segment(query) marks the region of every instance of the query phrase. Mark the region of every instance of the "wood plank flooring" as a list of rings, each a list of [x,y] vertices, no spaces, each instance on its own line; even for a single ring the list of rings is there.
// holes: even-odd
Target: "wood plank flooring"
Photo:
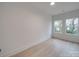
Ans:
[[[42,43],[30,48],[15,55],[12,57],[79,57],[79,44],[69,42],[57,39],[50,39]]]

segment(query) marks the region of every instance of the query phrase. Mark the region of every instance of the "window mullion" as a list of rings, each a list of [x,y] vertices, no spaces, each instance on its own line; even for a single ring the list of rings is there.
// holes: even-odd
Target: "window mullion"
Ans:
[[[79,33],[79,17],[78,19],[78,35]]]

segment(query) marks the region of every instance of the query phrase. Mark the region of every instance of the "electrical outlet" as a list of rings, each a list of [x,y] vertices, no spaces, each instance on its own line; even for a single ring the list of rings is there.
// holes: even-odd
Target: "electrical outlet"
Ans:
[[[0,53],[2,51],[0,48]]]

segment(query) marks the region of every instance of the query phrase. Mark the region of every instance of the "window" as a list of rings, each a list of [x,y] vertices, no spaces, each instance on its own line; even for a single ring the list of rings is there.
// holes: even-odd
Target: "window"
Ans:
[[[78,21],[79,19],[77,18],[73,19],[67,19],[66,22],[66,33],[75,34],[79,33],[78,32]]]
[[[62,30],[62,21],[60,20],[58,20],[54,22],[54,31],[57,32],[61,32]]]

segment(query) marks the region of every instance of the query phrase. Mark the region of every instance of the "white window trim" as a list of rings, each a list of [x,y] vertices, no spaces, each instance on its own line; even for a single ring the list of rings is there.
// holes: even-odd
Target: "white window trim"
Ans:
[[[65,33],[66,35],[75,36],[79,36],[78,34],[74,34],[68,33],[66,31],[66,19],[65,21]],[[79,17],[74,17],[76,18],[70,18],[68,19],[73,19],[78,18],[79,19]],[[79,31],[79,25],[78,27],[78,33]],[[78,21],[78,26],[79,24],[79,20]]]
[[[55,31],[55,25],[54,25],[54,33],[61,33],[62,34],[63,32],[62,32],[62,27],[60,32],[57,32]],[[54,23],[55,21],[62,21],[63,22],[63,20],[54,20]],[[64,24],[62,23],[62,25]],[[62,26],[63,27],[63,26]]]

